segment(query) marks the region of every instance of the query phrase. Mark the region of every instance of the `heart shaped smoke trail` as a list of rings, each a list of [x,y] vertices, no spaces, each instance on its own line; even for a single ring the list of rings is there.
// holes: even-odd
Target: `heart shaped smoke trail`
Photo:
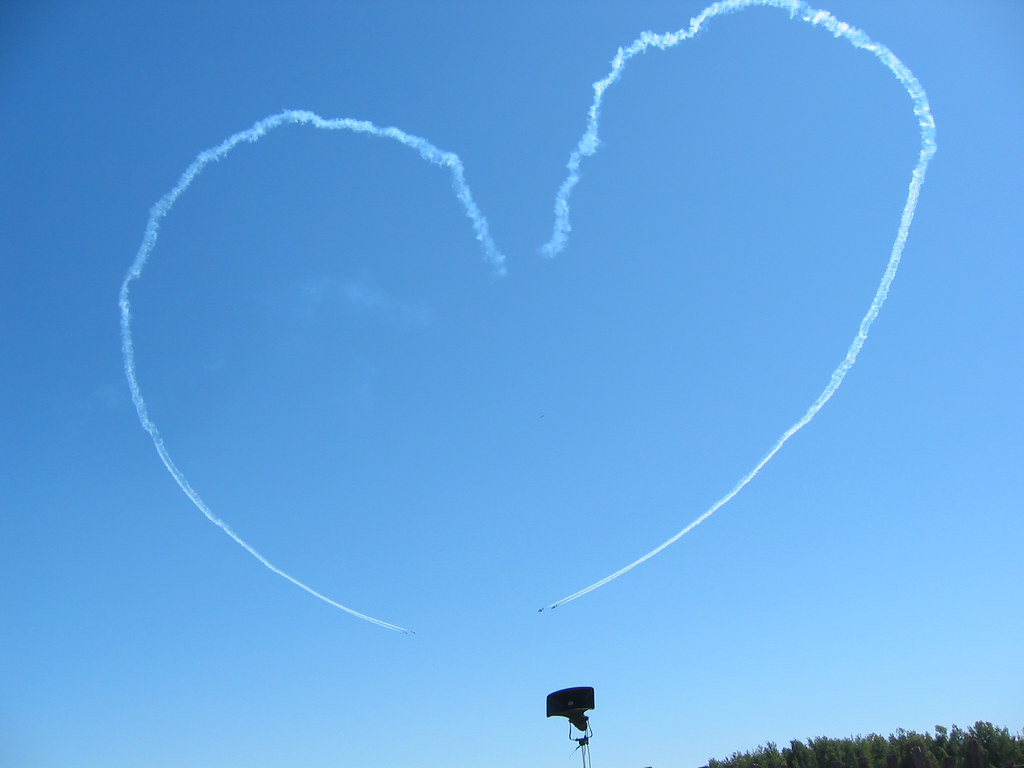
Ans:
[[[569,197],[579,178],[581,160],[597,151],[600,110],[605,91],[617,81],[629,60],[653,47],[665,50],[694,37],[710,19],[754,6],[775,7],[877,56],[907,90],[920,124],[921,152],[912,176],[898,231],[878,289],[843,360],[833,372],[827,386],[801,418],[782,434],[764,457],[729,492],[678,533],[628,565],[598,581],[547,606],[553,608],[576,599],[616,579],[673,544],[735,497],[761,470],[792,436],[806,425],[833,396],[852,367],[887,296],[899,264],[928,164],[935,152],[935,127],[925,92],[908,68],[886,47],[871,40],[865,33],[799,0],[726,0],[711,5],[691,20],[688,28],[669,34],[644,33],[627,48],[619,50],[606,77],[594,84],[595,97],[589,110],[586,130],[569,158],[568,175],[556,194],[554,227],[551,239],[539,250],[549,258],[564,249],[569,237]],[[150,417],[136,377],[129,294],[132,283],[140,276],[157,243],[161,221],[209,163],[223,158],[241,142],[256,142],[273,129],[286,124],[303,124],[326,130],[343,130],[394,140],[418,152],[424,160],[450,169],[455,194],[463,205],[488,262],[499,276],[504,274],[504,259],[490,236],[486,219],[473,201],[458,155],[438,149],[426,140],[392,127],[382,128],[366,121],[343,118],[329,120],[307,111],[289,110],[266,118],[200,154],[184,172],[175,187],[152,207],[140,248],[120,287],[121,339],[125,373],[141,425],[149,435],[163,463],[193,504],[210,520],[267,568],[323,601],[358,618],[392,630],[409,633],[404,628],[351,609],[319,593],[271,563],[212,512],[173,461],[156,426]]]

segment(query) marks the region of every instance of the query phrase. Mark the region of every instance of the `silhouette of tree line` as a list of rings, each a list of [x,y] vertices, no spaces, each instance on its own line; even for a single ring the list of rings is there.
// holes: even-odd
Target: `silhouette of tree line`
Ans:
[[[876,734],[840,739],[823,737],[808,739],[806,743],[795,740],[781,750],[773,741],[750,752],[737,752],[723,760],[712,759],[705,768],[1024,768],[1024,731],[1014,735],[1005,728],[993,726],[990,722],[979,721],[969,728],[935,726],[935,734],[900,730],[886,738]]]

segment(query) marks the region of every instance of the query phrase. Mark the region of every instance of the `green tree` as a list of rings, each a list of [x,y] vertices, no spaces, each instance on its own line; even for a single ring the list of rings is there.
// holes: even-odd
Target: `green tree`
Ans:
[[[888,755],[896,756],[898,768],[916,768],[913,751],[920,748],[925,768],[943,768],[945,758],[952,758],[954,768],[970,768],[969,755],[972,740],[977,742],[984,768],[1003,768],[1009,763],[1024,768],[1024,733],[1014,734],[1004,727],[993,726],[990,722],[979,721],[966,730],[956,725],[949,727],[935,726],[935,733],[918,733],[901,729],[887,738],[874,734],[839,739],[822,737],[808,739],[806,743],[796,740],[790,741],[790,746],[781,750],[772,741],[749,752],[736,752],[724,760],[710,759],[707,768],[751,768],[756,765],[762,768],[831,768],[836,761],[844,768],[858,768],[858,758],[866,758],[869,768],[887,768]]]

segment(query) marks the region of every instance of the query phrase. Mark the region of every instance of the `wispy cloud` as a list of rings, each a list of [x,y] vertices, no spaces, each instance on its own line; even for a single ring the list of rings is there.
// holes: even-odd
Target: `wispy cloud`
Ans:
[[[377,287],[368,276],[364,275],[357,278],[346,280],[330,277],[300,281],[296,286],[294,304],[303,317],[312,318],[327,312],[339,311],[394,325],[409,327],[425,327],[432,321],[433,313],[430,307],[425,304],[405,301]]]

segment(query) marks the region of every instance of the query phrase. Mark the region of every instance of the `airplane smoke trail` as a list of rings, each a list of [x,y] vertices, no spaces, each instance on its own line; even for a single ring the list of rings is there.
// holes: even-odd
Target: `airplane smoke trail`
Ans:
[[[899,265],[928,165],[936,152],[935,125],[925,91],[913,74],[887,47],[872,40],[862,31],[838,20],[828,12],[811,8],[801,0],[724,0],[713,4],[691,19],[688,29],[666,34],[644,33],[627,48],[619,50],[606,77],[594,84],[595,97],[589,111],[587,127],[567,165],[569,173],[558,190],[555,203],[555,222],[552,237],[540,250],[544,256],[554,256],[565,247],[570,229],[568,199],[579,178],[579,166],[584,157],[594,154],[599,144],[598,135],[600,109],[605,91],[618,80],[628,61],[652,46],[665,50],[694,37],[706,22],[720,15],[756,6],[767,6],[789,11],[791,17],[825,29],[838,38],[843,37],[854,46],[875,54],[905,88],[912,101],[922,137],[919,158],[913,171],[900,223],[887,265],[872,301],[844,358],[833,372],[828,384],[804,415],[780,436],[767,454],[725,495],[679,532],[626,566],[583,588],[546,606],[549,610],[577,599],[613,581],[661,552],[687,534],[735,497],[779,451],[790,438],[811,421],[836,392],[854,363],[867,338],[869,330],[885,301]]]
[[[552,238],[540,248],[540,253],[551,258],[564,249],[570,233],[569,198],[580,177],[580,162],[597,151],[600,110],[605,91],[619,79],[628,61],[652,47],[666,50],[694,37],[711,18],[756,6],[775,7],[848,41],[851,45],[874,54],[893,74],[910,95],[921,131],[921,151],[912,175],[897,235],[876,293],[845,356],[833,373],[827,386],[799,420],[780,436],[770,450],[730,491],[679,532],[633,562],[589,586],[546,606],[551,609],[579,598],[625,574],[673,544],[735,497],[799,430],[803,428],[834,395],[854,363],[887,296],[901,259],[929,162],[936,151],[934,123],[925,91],[909,69],[885,46],[871,40],[864,32],[840,21],[826,11],[813,9],[801,0],[723,0],[708,7],[690,21],[689,28],[666,34],[644,33],[628,47],[617,52],[608,75],[594,84],[594,100],[588,112],[587,127],[567,163],[569,173],[556,194]],[[272,564],[211,511],[172,460],[156,425],[151,419],[136,376],[129,295],[132,282],[139,279],[156,245],[161,222],[181,196],[209,163],[222,159],[242,141],[257,142],[271,130],[285,124],[304,124],[327,130],[346,130],[394,140],[418,152],[424,160],[450,169],[455,194],[463,205],[487,260],[497,276],[505,275],[504,258],[490,236],[487,221],[473,200],[459,156],[439,149],[424,139],[393,127],[381,128],[369,122],[344,118],[327,120],[309,111],[289,110],[267,117],[198,155],[173,188],[152,207],[140,248],[121,285],[119,298],[124,369],[141,425],[147,431],[164,465],[187,496],[203,514],[268,569],[330,605],[366,621],[396,631],[410,633],[406,629],[356,611],[326,597]]]
[[[233,135],[218,145],[200,153],[182,175],[177,184],[152,207],[141,246],[120,287],[119,298],[122,353],[125,373],[141,425],[149,435],[163,463],[181,489],[205,516],[268,569],[328,604],[356,617],[388,629],[409,634],[410,630],[356,611],[323,595],[274,565],[211,511],[174,462],[155,423],[151,419],[137,379],[131,323],[130,289],[132,282],[139,279],[157,243],[161,223],[181,196],[208,164],[222,159],[240,143],[258,141],[273,129],[286,124],[304,124],[326,130],[345,130],[394,140],[418,152],[424,160],[450,169],[455,193],[463,205],[488,261],[497,276],[505,274],[504,257],[492,241],[486,219],[475,203],[465,180],[462,162],[456,154],[442,151],[424,139],[392,127],[379,127],[370,122],[350,119],[325,119],[309,111],[289,110],[261,119],[249,128]]]

